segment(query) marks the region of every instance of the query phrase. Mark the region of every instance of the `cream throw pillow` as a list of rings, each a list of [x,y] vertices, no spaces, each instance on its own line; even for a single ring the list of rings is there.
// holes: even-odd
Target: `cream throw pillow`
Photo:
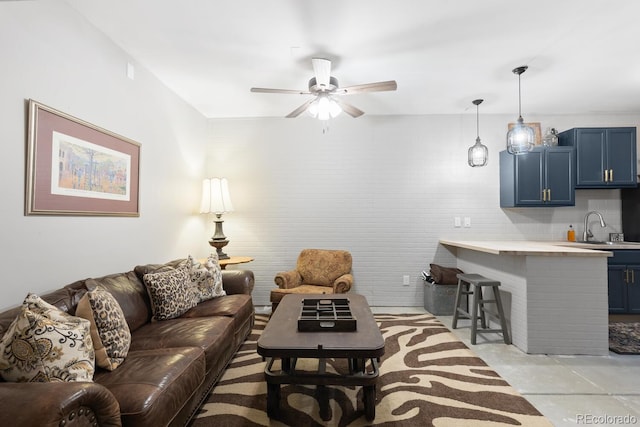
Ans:
[[[92,381],[94,372],[94,351],[90,333],[90,322],[84,319],[72,316],[46,302],[36,295],[29,293],[24,301],[21,310],[0,341],[0,374],[5,381],[16,382],[49,382]]]
[[[76,316],[87,319],[90,323],[91,336],[95,352],[96,365],[110,371],[116,369],[125,359],[131,343],[131,333],[123,312],[115,298],[106,290],[96,285],[90,278],[87,282],[87,287],[95,289],[89,291],[81,298],[76,309]]]
[[[194,288],[200,302],[210,299],[226,295],[226,293],[223,288],[222,278],[222,274],[217,255],[217,253],[210,254],[204,266],[189,254],[187,263],[190,269],[190,276],[191,284]]]

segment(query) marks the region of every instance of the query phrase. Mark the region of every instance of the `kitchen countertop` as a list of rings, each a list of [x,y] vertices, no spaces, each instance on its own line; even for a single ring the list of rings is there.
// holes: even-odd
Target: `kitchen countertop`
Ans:
[[[597,355],[608,355],[608,306],[607,301],[608,261],[617,249],[640,249],[640,245],[622,242],[612,245],[560,241],[498,240],[481,240],[443,239],[439,243],[455,257],[454,266],[466,272],[474,272],[501,282],[501,293],[513,344],[523,351],[530,354]]]
[[[547,241],[480,241],[458,240],[440,239],[440,244],[447,246],[468,249],[498,255],[516,255],[525,256],[529,255],[544,256],[598,257],[610,257],[614,255],[609,251],[617,249],[640,249],[640,244],[630,245],[626,245],[622,242],[610,245],[604,244],[590,244],[575,242]]]

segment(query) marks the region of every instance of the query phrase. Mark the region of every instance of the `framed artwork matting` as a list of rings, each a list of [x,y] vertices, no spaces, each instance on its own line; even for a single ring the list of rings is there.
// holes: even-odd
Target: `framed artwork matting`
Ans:
[[[139,216],[139,173],[141,144],[29,99],[27,149],[25,215],[123,216]]]

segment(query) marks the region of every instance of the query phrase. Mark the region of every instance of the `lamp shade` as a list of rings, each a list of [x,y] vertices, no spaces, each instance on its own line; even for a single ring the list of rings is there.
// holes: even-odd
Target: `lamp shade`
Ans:
[[[209,213],[220,214],[232,212],[234,210],[231,200],[228,186],[228,182],[226,178],[209,178],[203,180],[202,187],[202,195],[200,213]]]

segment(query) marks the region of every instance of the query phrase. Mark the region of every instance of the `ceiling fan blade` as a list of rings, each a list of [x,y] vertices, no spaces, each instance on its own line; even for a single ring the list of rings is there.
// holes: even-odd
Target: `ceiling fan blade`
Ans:
[[[328,86],[330,82],[331,65],[331,61],[327,59],[321,58],[312,58],[312,62],[317,85]]]
[[[251,92],[262,93],[273,93],[294,94],[298,94],[303,95],[312,94],[308,91],[304,90],[294,90],[284,89],[262,88],[258,88],[254,87],[250,89]]]
[[[365,113],[361,110],[355,107],[350,104],[346,103],[339,99],[335,98],[333,98],[338,104],[342,109],[345,112],[351,116],[355,118],[359,117]]]
[[[345,95],[361,93],[366,92],[389,91],[395,91],[397,88],[397,84],[395,80],[388,81],[371,83],[350,86],[337,89],[334,93],[340,95]]]
[[[285,117],[288,118],[294,118],[298,116],[307,110],[311,104],[315,99],[316,98],[312,98],[290,113]]]

